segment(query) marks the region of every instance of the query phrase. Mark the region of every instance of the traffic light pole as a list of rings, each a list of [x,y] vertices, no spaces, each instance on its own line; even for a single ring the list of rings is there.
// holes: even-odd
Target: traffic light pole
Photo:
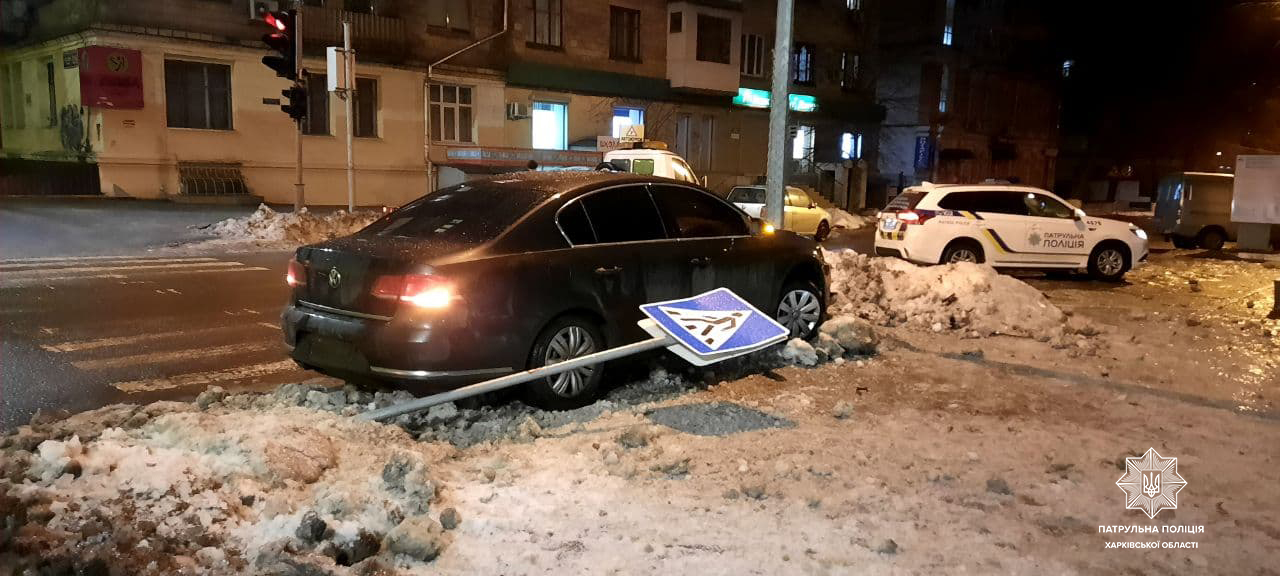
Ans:
[[[300,212],[305,205],[305,194],[303,176],[303,128],[302,119],[297,119],[296,144],[295,193],[294,212]],[[296,82],[302,82],[304,78],[302,74],[303,67],[302,62],[302,14],[301,5],[299,5],[294,19],[295,61],[295,72],[297,76]]]
[[[351,48],[350,29],[350,21],[342,22],[344,56],[343,60],[345,71],[343,75],[349,86],[345,96],[346,120],[347,162],[348,212],[354,212],[355,204],[354,150],[353,142],[354,126],[354,107],[353,103],[356,85],[354,77],[355,67],[355,57]]]

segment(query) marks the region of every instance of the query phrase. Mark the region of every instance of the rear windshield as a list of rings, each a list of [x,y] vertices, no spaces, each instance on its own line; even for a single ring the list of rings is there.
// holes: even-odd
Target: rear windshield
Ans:
[[[737,187],[732,189],[727,199],[733,203],[754,203],[763,204],[765,201],[765,190],[761,188],[747,187]]]
[[[396,237],[428,239],[468,245],[480,244],[494,239],[542,201],[545,193],[526,186],[478,183],[459,185],[435,191],[383,217],[360,232],[362,236]]]
[[[915,208],[924,197],[927,192],[913,191],[909,190],[898,195],[891,200],[886,207],[887,209],[898,210],[909,210]]]

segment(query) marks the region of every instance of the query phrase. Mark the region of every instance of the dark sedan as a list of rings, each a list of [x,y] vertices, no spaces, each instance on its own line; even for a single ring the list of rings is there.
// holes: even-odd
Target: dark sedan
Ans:
[[[761,225],[730,204],[700,187],[663,178],[595,172],[528,172],[485,179],[435,191],[398,209],[353,235],[298,249],[287,273],[293,296],[283,315],[284,336],[294,359],[306,367],[352,381],[373,380],[445,388],[568,359],[647,337],[637,326],[642,303],[683,297],[727,286],[763,310],[772,312],[798,336],[810,336],[822,320],[827,296],[825,269],[814,241]],[[601,382],[602,368],[592,366],[526,385],[527,399],[545,408],[569,408],[592,402]]]

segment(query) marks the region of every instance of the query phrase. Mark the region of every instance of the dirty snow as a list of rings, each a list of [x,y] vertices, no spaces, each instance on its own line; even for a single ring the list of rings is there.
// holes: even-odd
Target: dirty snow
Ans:
[[[861,228],[873,222],[873,218],[851,213],[835,207],[831,207],[826,209],[832,218],[832,227],[853,230]]]
[[[831,267],[830,286],[833,296],[831,316],[851,315],[881,325],[908,324],[937,332],[957,330],[972,337],[1007,335],[1033,338],[1044,341],[1059,340],[1076,331],[1067,321],[1067,316],[1047,299],[1042,292],[1015,278],[1000,274],[988,266],[966,263],[922,267],[894,258],[878,258],[848,250],[824,251],[824,258]]]
[[[227,219],[210,225],[202,230],[216,237],[201,245],[249,245],[261,248],[273,248],[286,249],[348,235],[360,230],[382,216],[381,212],[371,211],[348,212],[343,210],[322,214],[316,214],[304,208],[298,212],[277,212],[263,203],[256,211],[248,216]]]

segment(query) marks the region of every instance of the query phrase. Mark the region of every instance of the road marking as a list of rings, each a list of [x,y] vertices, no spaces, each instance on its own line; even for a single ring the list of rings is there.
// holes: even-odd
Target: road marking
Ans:
[[[130,394],[184,387],[205,386],[215,383],[258,377],[296,369],[297,365],[291,360],[284,360],[275,362],[250,365],[215,371],[184,374],[166,377],[113,383],[111,386]]]
[[[194,268],[212,268],[216,267],[223,268],[244,266],[241,262],[215,261],[213,262],[198,262],[132,266],[93,266],[58,268],[43,270],[25,270],[9,272],[4,275],[5,279],[39,278],[43,275],[52,272],[64,274],[73,273],[92,273],[127,272],[145,270],[160,270]]]
[[[275,330],[279,330],[281,326],[266,322],[259,322],[258,325],[269,328]]]
[[[133,263],[140,264],[161,264],[191,262],[215,262],[219,259],[204,257],[200,258],[174,258],[170,259],[156,258],[145,259],[131,258],[120,258],[113,260],[100,260],[96,263],[112,262],[119,264]],[[36,262],[17,262],[10,260],[2,260],[0,264],[0,270],[23,269],[55,268],[65,266],[70,262],[81,263],[78,261]]]
[[[238,325],[140,334],[86,340],[70,341],[52,344],[41,344],[41,348],[47,351],[58,353],[63,353],[89,350],[131,344],[153,340],[160,340],[184,336],[203,336],[241,329],[255,324]],[[276,326],[264,323],[259,323],[255,326],[265,326],[277,330]]]
[[[166,352],[141,354],[119,357],[77,361],[71,364],[77,368],[85,371],[112,369],[134,365],[146,365],[170,362],[261,351],[278,348],[280,344],[275,341],[245,344],[236,344],[207,348],[197,348]]]
[[[21,258],[0,260],[0,262],[9,263],[27,263],[60,262],[98,261],[117,260],[152,260],[161,259],[164,257],[152,257],[132,255],[117,255],[113,256],[73,256],[51,257]]]
[[[7,276],[0,277],[0,284],[9,287],[18,286],[26,282],[68,281],[75,280],[110,279],[122,279],[130,277],[122,274],[102,274],[98,275],[83,275],[27,278],[10,281]],[[223,273],[253,271],[269,271],[269,268],[244,266],[236,268],[222,268],[189,270],[151,271],[146,271],[141,274],[148,276],[162,276],[184,274],[217,273]]]

